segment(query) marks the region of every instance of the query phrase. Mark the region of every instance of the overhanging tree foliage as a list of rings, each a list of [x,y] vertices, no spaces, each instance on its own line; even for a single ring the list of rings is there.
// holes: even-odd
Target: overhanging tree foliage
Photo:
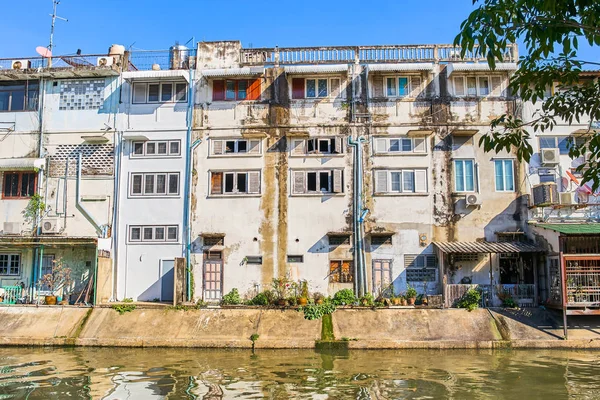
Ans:
[[[588,182],[596,191],[600,186],[600,129],[595,125],[600,119],[600,80],[592,74],[585,74],[585,69],[600,68],[600,63],[578,57],[579,41],[585,41],[594,48],[600,46],[600,0],[473,0],[473,4],[481,3],[461,25],[461,31],[455,39],[455,45],[462,47],[462,55],[478,47],[480,53],[486,57],[489,65],[493,70],[497,60],[501,61],[508,45],[522,40],[526,48],[518,63],[518,69],[511,79],[509,88],[512,93],[518,93],[523,101],[538,102],[539,108],[531,120],[524,121],[517,115],[505,114],[491,121],[491,131],[479,140],[485,151],[508,149],[515,145],[519,160],[529,161],[533,151],[529,141],[528,126],[535,131],[548,131],[562,121],[570,123],[590,120],[584,140],[569,141],[569,154],[573,159],[587,154],[586,162],[577,169],[583,173],[583,182]],[[556,89],[548,96],[548,89],[554,85]]]

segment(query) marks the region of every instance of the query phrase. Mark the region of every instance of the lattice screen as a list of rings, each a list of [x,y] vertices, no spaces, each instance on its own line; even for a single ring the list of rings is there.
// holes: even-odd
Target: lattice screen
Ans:
[[[97,110],[102,108],[104,101],[104,95],[105,83],[104,79],[97,79],[93,80],[89,79],[77,80],[61,81],[59,110]]]
[[[69,167],[68,176],[76,176],[77,166],[77,158],[79,153],[82,153],[82,175],[113,175],[114,163],[114,148],[113,144],[81,144],[77,145],[58,145],[50,155],[49,176],[56,177],[64,176],[66,161],[69,157]]]

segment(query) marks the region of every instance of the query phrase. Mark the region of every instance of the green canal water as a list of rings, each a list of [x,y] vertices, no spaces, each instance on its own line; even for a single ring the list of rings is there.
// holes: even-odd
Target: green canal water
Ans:
[[[394,351],[390,350],[372,351],[353,350],[345,353],[318,352],[309,350],[259,350],[254,354],[245,350],[73,348],[1,348],[0,353],[0,399],[199,399],[206,400],[229,399],[530,399],[600,399],[600,353],[591,351],[458,351]]]

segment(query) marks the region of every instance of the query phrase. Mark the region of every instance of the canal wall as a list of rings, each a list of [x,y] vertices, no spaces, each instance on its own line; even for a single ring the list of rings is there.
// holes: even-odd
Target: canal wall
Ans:
[[[293,310],[251,308],[179,309],[160,307],[140,307],[122,314],[109,307],[83,308],[64,306],[0,306],[0,345],[63,345],[86,346],[247,348],[252,346],[251,335],[258,335],[255,344],[256,348],[311,348],[324,343],[320,338],[333,335],[340,347],[353,349],[434,348],[600,348],[600,330],[589,325],[569,329],[569,340],[562,340],[562,329],[557,324],[556,317],[547,311],[540,309],[508,310],[491,310],[481,309],[470,312],[459,309],[339,309],[332,314],[331,322],[323,325],[321,320],[310,321],[303,319],[303,314]]]

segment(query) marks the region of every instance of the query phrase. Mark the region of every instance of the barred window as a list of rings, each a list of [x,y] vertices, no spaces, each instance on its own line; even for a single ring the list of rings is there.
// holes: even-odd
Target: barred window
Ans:
[[[0,254],[0,275],[12,275],[10,276],[20,275],[21,267],[21,258],[20,254]]]
[[[329,283],[354,283],[354,275],[353,262],[350,260],[330,260],[330,266]]]

